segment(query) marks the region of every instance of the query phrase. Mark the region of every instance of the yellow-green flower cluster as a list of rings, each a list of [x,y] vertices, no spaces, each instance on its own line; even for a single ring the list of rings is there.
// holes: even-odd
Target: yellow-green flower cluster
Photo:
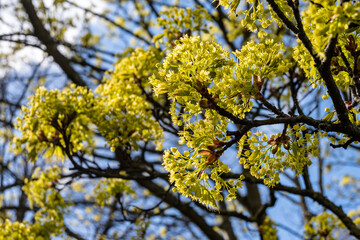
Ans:
[[[128,195],[135,197],[135,191],[132,189],[131,182],[121,179],[101,179],[97,184],[95,187],[94,192],[96,204],[101,205],[99,206],[104,207],[104,205],[110,205],[114,199],[115,201],[117,196]]]
[[[39,239],[43,240],[47,238],[39,237],[38,232],[35,232],[32,226],[33,225],[28,222],[12,222],[8,219],[6,219],[5,222],[1,223],[0,234],[0,239],[14,239],[31,240],[35,240]],[[47,235],[44,236],[49,236],[50,232],[49,231]]]
[[[199,37],[191,37],[185,36],[179,42],[172,52],[168,54],[159,71],[161,78],[152,77],[151,81],[156,94],[167,93],[172,101],[171,111],[173,123],[184,127],[180,134],[180,144],[187,144],[191,151],[187,151],[182,154],[175,149],[171,152],[167,151],[164,156],[164,168],[169,171],[171,180],[175,182],[176,190],[187,196],[191,197],[211,206],[215,206],[215,200],[222,200],[220,188],[227,188],[230,193],[229,199],[236,195],[230,184],[220,178],[221,173],[231,171],[226,164],[217,160],[211,166],[206,163],[209,156],[202,156],[199,152],[204,149],[216,139],[220,141],[228,141],[230,137],[224,136],[229,120],[219,114],[214,110],[208,97],[221,106],[230,110],[236,115],[250,110],[249,104],[239,102],[239,98],[226,96],[224,89],[230,87],[226,84],[233,78],[233,70],[235,63],[230,57],[230,53],[226,51],[217,43],[205,41],[201,41]],[[211,180],[209,180],[206,173],[201,173],[208,167],[212,168]],[[213,181],[215,185],[214,190],[208,181]],[[214,160],[219,157],[212,152]],[[184,107],[183,111],[180,111],[179,106]]]
[[[174,40],[178,40],[185,34],[189,34],[193,31],[207,33],[208,31],[207,21],[211,20],[211,17],[205,8],[197,6],[194,8],[183,8],[169,7],[159,13],[162,16],[157,19],[157,24],[164,29],[162,33],[157,35],[153,39],[153,41],[158,44],[158,42],[163,43],[163,37],[166,37],[168,40],[167,45],[171,46]]]
[[[31,209],[34,205],[41,208],[35,213],[35,223],[31,226],[31,230],[37,232],[37,235],[44,236],[57,235],[61,234],[63,227],[63,216],[68,205],[65,200],[59,192],[55,187],[60,179],[61,169],[56,166],[40,172],[40,168],[37,168],[32,176],[32,179],[25,179],[25,184],[23,188],[24,192],[28,195]]]
[[[246,113],[253,107],[250,98],[258,98],[259,90],[259,79],[267,78],[271,80],[287,71],[290,66],[281,53],[283,46],[275,43],[271,40],[264,40],[260,43],[250,42],[234,54],[238,60],[237,64],[228,52],[215,42],[207,41],[201,41],[200,37],[191,37],[185,36],[177,42],[176,47],[166,57],[163,63],[159,68],[159,76],[150,77],[156,94],[167,93],[172,102],[170,112],[174,123],[181,127],[179,144],[185,144],[191,150],[180,153],[176,148],[165,152],[163,164],[166,170],[170,172],[170,181],[175,182],[175,189],[184,195],[214,207],[217,200],[222,200],[222,188],[228,191],[227,199],[234,199],[236,189],[242,186],[241,179],[225,181],[219,176],[230,171],[228,165],[222,161],[217,151],[221,151],[221,146],[216,144],[228,142],[231,138],[225,135],[227,127],[231,120],[219,114],[215,109],[215,105],[226,110],[238,118],[244,118]],[[271,177],[273,182],[268,182],[269,185],[279,181],[278,173],[274,171]],[[206,172],[207,168],[211,169],[210,179]],[[262,177],[269,173],[262,170]],[[258,171],[253,167],[254,176]],[[268,158],[264,162],[270,162]],[[277,169],[284,167],[280,165]]]
[[[302,173],[303,167],[306,165],[311,165],[310,157],[315,156],[315,157],[320,155],[318,146],[319,144],[319,139],[318,135],[314,133],[315,134],[306,133],[306,129],[307,129],[305,125],[300,125],[296,124],[288,134],[293,137],[293,141],[290,147],[291,151],[287,157],[289,165],[285,167],[289,167],[293,170],[298,172],[299,174]]]
[[[337,56],[332,58],[332,68],[333,76],[336,82],[337,86],[339,86],[343,91],[348,89],[350,84],[354,84],[352,77],[352,73],[347,71],[347,68],[342,57],[341,56]],[[354,63],[354,54],[350,50],[353,46],[355,51],[360,50],[360,34],[341,34],[338,38],[337,48],[342,50],[342,52],[350,65],[353,69]],[[358,72],[360,70],[360,66],[358,64],[357,68]],[[357,46],[357,48],[354,47]]]
[[[239,142],[239,158],[240,156],[239,164],[243,165],[244,169],[250,169],[250,174],[255,177],[260,179],[264,178],[264,183],[270,186],[274,185],[280,181],[279,173],[278,171],[283,168],[282,164],[282,160],[285,153],[279,149],[276,154],[272,154],[272,146],[267,143],[268,138],[265,134],[263,137],[261,131],[254,134],[248,131],[247,135],[243,136]],[[244,145],[248,145],[250,149],[244,149]]]
[[[147,101],[145,93],[150,94],[148,78],[151,74],[156,74],[156,70],[155,65],[160,62],[162,56],[159,51],[153,48],[146,50],[138,48],[127,56],[119,60],[115,66],[115,70],[108,73],[108,77],[104,79],[104,84],[99,86],[95,91],[97,95],[95,107],[97,114],[92,118],[99,131],[106,140],[113,150],[119,146],[123,146],[128,142],[136,151],[139,141],[155,141],[159,150],[161,147],[161,141],[163,134],[162,130],[159,124],[152,116],[151,104]]]
[[[221,6],[222,6],[226,9],[230,8],[231,11],[234,12],[238,6],[240,2],[239,0],[234,0],[236,1],[230,0],[219,0],[218,3],[218,7]]]
[[[264,4],[260,1],[250,0],[246,0],[250,7],[248,7],[244,10],[236,11],[240,3],[240,0],[235,0],[231,1],[227,0],[222,0],[217,4],[220,6],[224,6],[225,10],[226,9],[230,8],[230,13],[236,13],[236,18],[239,14],[241,17],[241,26],[253,32],[257,31],[261,28],[265,29],[269,27],[274,20],[279,26],[282,26],[282,22],[272,10],[273,9],[265,8],[264,10]],[[290,19],[292,16],[292,12],[290,7],[288,6],[287,1],[283,0],[277,0],[276,3],[283,13]],[[233,39],[232,33],[230,35]]]
[[[33,180],[25,179],[25,185],[23,188],[26,193],[29,197],[30,207],[32,208],[34,203],[40,207],[48,207],[53,208],[59,205],[64,205],[63,199],[59,193],[54,191],[54,188],[60,178],[61,170],[59,167],[52,167],[43,172],[42,172],[40,168],[35,169],[34,173],[32,176]],[[58,199],[58,201],[53,201],[54,199]],[[53,195],[58,195],[54,198]]]
[[[233,54],[238,58],[238,63],[236,66],[235,74],[237,78],[237,81],[233,81],[231,88],[237,89],[244,92],[244,94],[254,94],[256,89],[251,84],[251,80],[253,76],[257,76],[261,78],[266,78],[272,80],[276,77],[282,75],[287,72],[292,65],[288,60],[284,58],[283,54],[281,52],[285,50],[285,48],[283,44],[274,43],[273,39],[266,38],[266,33],[260,40],[260,44],[253,41],[248,42],[245,46],[242,47],[241,51],[237,51]],[[247,91],[241,90],[245,88]]]
[[[305,225],[305,237],[308,239],[326,239],[333,240],[338,239],[339,236],[336,236],[336,232],[344,228],[344,226],[333,214],[326,212],[324,212],[314,217],[310,220],[308,224]]]
[[[269,140],[267,135],[260,132],[253,133],[249,132],[239,140],[239,145],[238,155],[240,158],[239,163],[243,165],[245,169],[250,169],[250,174],[259,179],[264,179],[264,183],[269,186],[273,186],[280,181],[279,173],[283,171],[287,168],[296,171],[300,174],[303,170],[304,166],[312,164],[311,163],[310,157],[319,155],[318,145],[319,141],[317,136],[306,133],[306,125],[296,125],[290,130],[286,134],[284,138],[281,133],[273,134]],[[248,149],[247,149],[243,146],[248,146]],[[284,140],[278,141],[283,138]]]
[[[306,76],[312,84],[313,89],[314,88],[319,87],[322,82],[323,86],[325,84],[321,81],[318,81],[320,77],[320,76],[315,65],[315,62],[313,58],[308,51],[303,45],[299,43],[300,44],[293,48],[294,52],[293,53],[293,57],[299,66],[304,72]]]
[[[255,5],[253,0],[248,0],[247,2],[252,6],[248,9],[243,11],[239,11],[239,12],[243,17],[241,21],[241,25],[250,31],[254,32],[259,30],[261,28],[265,29],[269,27],[273,21],[270,17],[274,18],[272,12],[270,12],[266,9],[264,9],[264,6],[262,2],[257,2]],[[284,5],[280,5],[281,8]]]
[[[276,225],[273,220],[271,220],[267,215],[264,221],[261,225],[260,228],[261,226],[262,239],[267,240],[277,240],[277,234]]]
[[[230,53],[224,49],[217,43],[208,41],[201,41],[200,37],[192,37],[184,36],[178,43],[171,53],[168,54],[159,70],[159,74],[163,77],[161,79],[151,78],[155,93],[159,94],[164,93],[168,93],[171,98],[185,107],[185,115],[182,116],[183,122],[187,122],[192,116],[197,115],[205,109],[211,109],[211,102],[205,98],[207,92],[218,105],[230,111],[239,117],[244,117],[244,113],[249,111],[252,105],[248,101],[248,99],[242,97],[242,92],[248,92],[251,85],[251,80],[252,76],[246,79],[241,79],[235,80],[234,76],[235,66],[235,61],[230,57]],[[172,113],[176,113],[176,104],[172,108]],[[179,122],[173,118],[175,123]],[[243,63],[239,62],[239,65]]]
[[[23,188],[29,199],[31,208],[35,205],[40,208],[35,214],[34,223],[30,223],[26,221],[20,222],[12,222],[8,219],[1,223],[0,234],[0,239],[22,239],[27,240],[50,239],[55,236],[59,236],[63,232],[64,222],[63,216],[68,205],[58,191],[54,188],[58,179],[60,178],[60,173],[61,171],[59,167],[54,167],[40,173],[40,169],[37,169],[34,173],[31,180],[25,178],[25,184]]]
[[[24,153],[24,148],[30,160],[35,160],[37,156],[43,152],[46,152],[45,158],[53,155],[62,156],[63,150],[60,146],[65,147],[65,141],[64,136],[66,136],[70,152],[75,152],[80,150],[85,151],[90,151],[94,144],[93,136],[94,132],[91,125],[91,121],[90,117],[95,114],[93,110],[94,103],[94,95],[91,91],[81,87],[75,88],[67,88],[62,91],[58,90],[51,90],[49,91],[42,87],[36,91],[35,95],[31,97],[27,107],[22,107],[22,118],[18,118],[17,128],[22,132],[22,136],[14,138],[15,150],[18,153]]]
[[[242,187],[241,176],[236,180],[231,179],[229,180],[224,180],[221,176],[222,173],[228,173],[230,169],[227,164],[219,161],[209,166],[205,164],[205,159],[198,156],[198,152],[186,152],[182,155],[176,148],[172,148],[171,151],[166,150],[163,157],[164,167],[170,174],[170,181],[175,183],[173,191],[177,191],[183,195],[208,206],[215,207],[217,206],[217,201],[223,201],[223,197],[222,193],[223,189],[226,189],[228,193],[226,199],[230,200],[236,197],[236,189]],[[210,177],[206,172],[206,167],[210,167]]]
[[[35,160],[40,153],[46,152],[45,158],[55,155],[62,156],[66,148],[70,154],[79,151],[91,152],[94,146],[95,128],[103,136],[113,150],[120,146],[130,146],[137,151],[139,141],[154,141],[158,148],[161,148],[162,130],[159,124],[153,117],[150,104],[145,95],[150,93],[148,79],[150,75],[154,73],[156,65],[163,56],[155,49],[146,50],[138,49],[118,61],[115,71],[109,73],[109,78],[104,80],[104,84],[100,85],[95,91],[96,95],[88,88],[72,86],[63,90],[47,90],[42,87],[37,90],[35,95],[31,97],[27,107],[22,107],[22,118],[18,119],[18,129],[22,131],[22,136],[14,138],[15,151],[22,154],[24,147],[30,160]]]
[[[323,36],[334,37],[339,34],[342,34],[348,30],[350,22],[357,23],[360,18],[360,2],[353,3],[350,1],[340,4],[336,5],[333,0],[316,0],[313,5],[312,2],[301,15],[305,16],[303,18],[305,30],[313,44],[315,49],[314,50],[318,53],[320,57],[324,57],[324,50],[329,38]]]

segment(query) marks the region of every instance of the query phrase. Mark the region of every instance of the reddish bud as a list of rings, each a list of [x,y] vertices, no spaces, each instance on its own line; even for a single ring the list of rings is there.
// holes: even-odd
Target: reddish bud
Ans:
[[[318,230],[319,235],[323,237],[325,237],[329,235],[329,232],[326,230]]]
[[[56,131],[51,138],[51,142],[55,144],[55,145],[59,144],[60,140],[60,135],[58,131]]]
[[[38,136],[38,139],[41,141],[48,141],[48,140],[44,132],[41,130]]]
[[[206,162],[207,165],[209,165],[213,163],[217,160],[216,155],[217,154],[214,154],[210,156],[209,157]]]
[[[205,150],[200,150],[199,153],[201,156],[209,156],[213,154],[214,152],[213,151]]]
[[[277,143],[277,139],[279,138],[270,138],[268,142],[267,143],[271,145],[276,145]]]
[[[337,58],[336,60],[332,60],[332,64],[333,66],[338,67],[339,65]]]
[[[209,108],[209,104],[208,100],[204,99],[203,99],[199,101],[199,105],[200,107],[205,109],[208,108]]]
[[[349,35],[347,40],[349,45],[353,45],[355,43],[355,39],[353,35],[351,35],[353,34]]]
[[[259,76],[255,75],[254,78],[255,85],[256,85],[259,91],[260,91],[264,82],[264,78],[262,78]]]
[[[201,156],[208,156],[207,161],[206,159],[206,164],[209,165],[213,164],[216,160],[217,161],[220,156],[220,153],[214,151],[208,150],[200,150],[199,153]]]
[[[213,144],[215,144],[219,146],[220,147],[224,145],[225,145],[225,143],[216,138],[213,140]]]
[[[279,146],[277,145],[273,145],[272,148],[272,153],[275,154],[278,150]]]
[[[289,140],[290,142],[290,137],[286,135],[281,135],[280,137],[270,138],[270,141],[269,139],[268,144],[272,145],[272,153],[275,154],[278,150],[279,146],[282,144],[284,144],[284,148],[288,150],[289,150],[290,146]]]
[[[176,33],[175,37],[178,41],[183,35],[180,31]]]
[[[210,150],[214,150],[221,147],[225,145],[225,143],[216,138],[213,140],[213,144],[208,145],[207,148]]]
[[[345,107],[346,105],[347,110],[351,110],[353,107],[353,106],[352,102],[348,101],[344,101]]]
[[[218,146],[214,144],[211,144],[207,146],[208,149],[212,151],[218,148]]]
[[[288,143],[290,139],[290,137],[286,135],[283,135],[279,138],[279,142],[282,143]]]
[[[356,45],[355,39],[353,35],[349,35],[347,40],[348,44],[346,45],[345,46],[345,47],[351,54],[352,55],[354,56],[357,48],[357,43]]]
[[[204,167],[198,174],[197,178],[200,179],[204,170],[206,169]]]

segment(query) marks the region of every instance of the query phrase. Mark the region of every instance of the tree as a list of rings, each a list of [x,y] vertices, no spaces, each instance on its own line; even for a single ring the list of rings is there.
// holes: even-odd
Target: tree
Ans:
[[[352,167],[339,171],[345,166],[359,167],[358,156],[360,132],[357,106],[360,100],[360,21],[360,3],[345,0],[301,1],[296,0],[198,1],[111,1],[95,2],[84,5],[68,0],[41,1],[21,0],[1,3],[1,23],[6,31],[1,34],[3,68],[1,100],[1,175],[0,188],[2,195],[0,237],[6,239],[49,239],[55,237],[81,239],[195,239],[234,239],[252,236],[262,239],[273,239],[294,237],[312,239],[360,238],[358,199],[358,178]]]

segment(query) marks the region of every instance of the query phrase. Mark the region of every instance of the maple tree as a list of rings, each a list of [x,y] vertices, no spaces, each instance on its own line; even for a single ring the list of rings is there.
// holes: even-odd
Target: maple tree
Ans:
[[[351,235],[360,239],[360,213],[357,207],[358,181],[354,170],[337,173],[339,165],[359,167],[358,155],[360,135],[358,106],[360,99],[360,3],[355,1],[244,0],[196,1],[105,1],[83,5],[71,0],[39,1],[21,0],[1,3],[1,24],[9,27],[0,37],[3,46],[0,55],[7,60],[0,63],[5,73],[2,77],[1,108],[1,161],[0,188],[1,194],[0,237],[7,239],[50,239],[54,237],[74,239],[168,239],[172,237],[176,239],[236,239],[242,236],[253,236],[263,239],[276,239],[284,235],[309,239],[334,239]],[[7,18],[5,10],[14,14],[15,19]],[[40,53],[38,61],[33,59],[35,50]],[[297,226],[288,225],[291,217]],[[284,211],[284,206],[293,210]],[[334,175],[341,178],[332,180]]]

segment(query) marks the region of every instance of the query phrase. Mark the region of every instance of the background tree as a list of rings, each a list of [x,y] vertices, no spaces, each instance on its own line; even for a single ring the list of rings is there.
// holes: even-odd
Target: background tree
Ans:
[[[253,237],[262,239],[291,238],[322,239],[360,237],[358,202],[358,144],[360,132],[357,116],[360,90],[359,32],[360,2],[327,0],[319,1],[196,1],[103,1],[85,2],[61,0],[47,1],[20,0],[1,2],[1,99],[1,163],[0,167],[1,215],[0,237],[6,239],[64,238],[85,239],[168,239],[172,237],[180,239],[232,239]]]

